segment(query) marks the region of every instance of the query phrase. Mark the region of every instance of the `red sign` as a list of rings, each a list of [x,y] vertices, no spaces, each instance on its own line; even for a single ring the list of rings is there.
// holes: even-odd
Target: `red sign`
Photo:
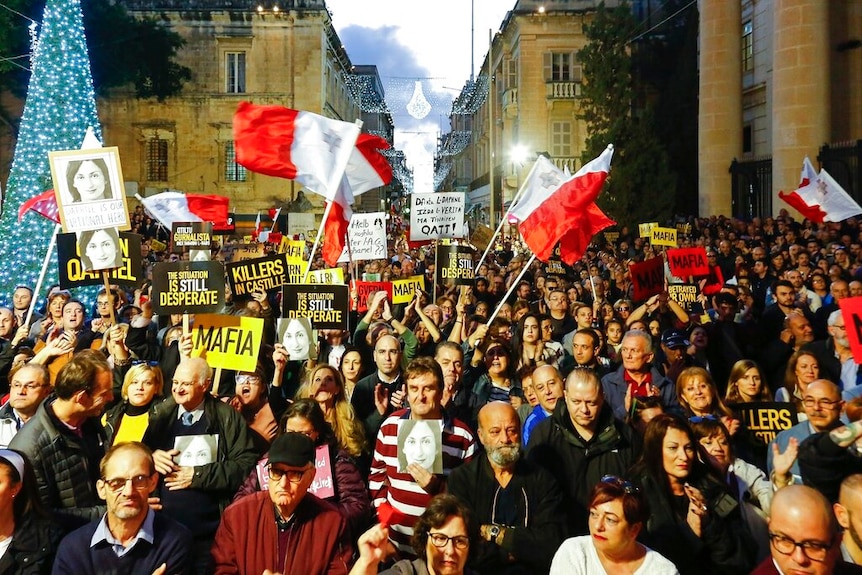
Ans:
[[[364,312],[368,310],[368,298],[377,291],[386,291],[388,299],[391,303],[392,299],[392,284],[389,282],[378,282],[356,281],[352,284],[358,297],[358,301],[351,300],[351,306],[355,311]]]
[[[695,247],[691,248],[685,248],[671,249],[666,252],[671,273],[675,276],[681,278],[685,278],[691,276],[704,276],[710,273],[705,249],[702,247]]]
[[[845,332],[849,341],[853,357],[857,364],[862,363],[862,297],[851,297],[839,300],[839,304],[845,323]]]
[[[634,289],[633,297],[635,301],[641,301],[645,300],[651,296],[658,294],[664,291],[664,266],[663,258],[659,257],[654,257],[642,263],[633,264],[629,267]]]

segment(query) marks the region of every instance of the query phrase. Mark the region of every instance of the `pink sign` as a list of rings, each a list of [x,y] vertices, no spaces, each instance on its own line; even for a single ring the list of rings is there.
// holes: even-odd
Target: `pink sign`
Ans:
[[[321,445],[316,448],[315,463],[316,473],[313,482],[308,488],[308,492],[313,494],[320,498],[325,499],[331,498],[335,496],[333,473],[329,449],[329,445]],[[265,457],[257,463],[256,469],[261,490],[268,490],[269,476],[267,467],[269,458]]]

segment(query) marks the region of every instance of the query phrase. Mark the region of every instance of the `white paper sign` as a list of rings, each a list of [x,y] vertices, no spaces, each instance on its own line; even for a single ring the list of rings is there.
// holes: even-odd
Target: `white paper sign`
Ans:
[[[464,224],[466,201],[465,193],[459,192],[442,192],[440,193],[411,194],[410,231],[410,240],[415,241],[448,238],[457,239],[466,237],[467,230]]]
[[[387,248],[385,218],[385,212],[375,212],[371,213],[353,213],[348,229],[352,260],[364,260],[383,259],[387,257]],[[346,247],[337,262],[345,262],[350,261]]]
[[[310,230],[316,230],[315,217],[313,213],[287,213],[287,235],[291,237],[301,234],[304,236],[308,235]]]

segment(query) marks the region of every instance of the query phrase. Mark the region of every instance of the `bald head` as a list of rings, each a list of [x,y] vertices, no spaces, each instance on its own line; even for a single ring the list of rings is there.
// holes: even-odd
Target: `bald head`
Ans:
[[[534,370],[532,377],[533,387],[539,402],[543,409],[548,413],[552,413],[556,406],[557,402],[564,394],[564,385],[563,380],[558,370],[553,365],[543,365]]]
[[[491,423],[498,421],[508,419],[514,420],[518,418],[517,412],[511,404],[507,402],[497,401],[486,403],[479,411],[478,415],[479,430],[485,429],[486,431]]]
[[[806,524],[813,529],[812,533],[825,534],[825,539],[829,539],[838,533],[838,525],[832,512],[831,506],[825,496],[814,488],[803,485],[790,485],[777,491],[773,497],[770,524],[771,529],[789,521],[799,525]]]
[[[478,415],[478,434],[487,456],[492,465],[502,468],[511,468],[519,459],[521,450],[520,435],[521,428],[520,419],[514,408],[508,402],[490,402],[481,408]]]
[[[771,554],[773,559],[783,573],[793,573],[802,572],[814,575],[824,575],[831,574],[840,554],[838,542],[839,527],[828,500],[818,491],[805,485],[792,485],[780,489],[773,498],[769,523],[769,531],[772,537]],[[814,561],[808,557],[814,550],[806,551],[798,544],[805,542],[827,549],[823,561]],[[784,552],[777,550],[779,545],[794,548]]]

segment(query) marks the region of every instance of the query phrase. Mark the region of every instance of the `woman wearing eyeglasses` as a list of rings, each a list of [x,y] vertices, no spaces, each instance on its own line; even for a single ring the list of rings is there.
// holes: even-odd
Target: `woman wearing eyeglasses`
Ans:
[[[267,379],[264,367],[260,363],[254,371],[237,371],[234,377],[235,385],[234,396],[228,399],[228,403],[241,414],[248,425],[251,432],[252,442],[257,452],[262,455],[268,450],[270,444],[277,434],[279,418],[287,406],[286,401],[280,393],[269,393],[266,383]]]
[[[686,420],[674,415],[663,414],[656,417],[645,427],[642,455],[631,471],[631,476],[646,498],[650,509],[650,518],[643,531],[642,541],[674,563],[682,575],[694,574],[699,575],[748,573],[755,563],[756,543],[746,534],[737,500],[730,494],[723,480],[699,459],[699,447]]]
[[[122,400],[103,415],[103,423],[106,432],[108,445],[130,441],[141,441],[149,423],[150,411],[163,400],[163,375],[156,362],[133,360],[133,364],[126,373],[123,382],[121,393]]]
[[[662,555],[638,542],[637,538],[650,516],[648,505],[640,490],[629,482],[613,476],[606,476],[592,488],[589,500],[589,535],[570,538],[561,545],[552,561],[550,575],[601,575],[622,573],[638,575],[678,575],[676,567]]]
[[[396,562],[391,568],[381,571],[379,575],[468,575],[474,572],[465,568],[471,549],[471,540],[475,540],[477,534],[468,508],[457,498],[448,494],[440,494],[431,499],[425,510],[414,526],[412,544],[418,558],[413,560],[405,559]],[[379,524],[362,534],[358,542],[360,554],[349,575],[373,575],[378,573],[378,565],[394,553],[394,549],[388,539],[388,528]]]

